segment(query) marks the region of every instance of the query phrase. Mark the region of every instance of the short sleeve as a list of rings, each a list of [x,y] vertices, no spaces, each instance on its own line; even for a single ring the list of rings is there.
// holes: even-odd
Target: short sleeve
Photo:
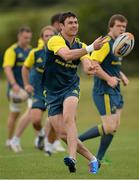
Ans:
[[[24,63],[24,67],[25,66],[29,68],[32,68],[33,64],[34,66],[35,60],[35,54],[34,56],[35,50],[31,50]]]
[[[81,61],[85,59],[91,59],[90,54],[87,54],[83,56],[80,58]],[[86,48],[87,45],[84,43],[82,43],[82,48]]]
[[[102,63],[110,51],[110,47],[108,42],[104,44],[100,50],[96,50],[92,52],[91,57],[91,59],[96,61],[100,63]]]
[[[50,38],[47,44],[49,50],[54,52],[55,55],[58,51],[59,50],[62,48],[68,47],[67,46],[64,39],[60,36],[54,36]]]
[[[13,67],[15,63],[16,59],[16,54],[13,48],[9,48],[5,51],[4,58],[3,67],[9,66]]]
[[[45,44],[43,40],[41,39],[43,38],[39,38],[38,43],[38,48],[43,48]]]

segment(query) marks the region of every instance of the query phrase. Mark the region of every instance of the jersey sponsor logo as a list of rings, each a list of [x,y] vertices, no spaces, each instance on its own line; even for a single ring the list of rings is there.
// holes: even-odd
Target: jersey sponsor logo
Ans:
[[[71,63],[63,62],[57,59],[56,58],[55,63],[56,63],[67,68],[73,68],[73,69],[77,68],[77,65],[72,64],[72,61]]]
[[[24,62],[16,62],[16,66],[23,66]]]
[[[35,61],[38,63],[42,63],[43,62],[42,58],[39,58]]]
[[[44,71],[44,69],[37,67],[36,70],[37,71],[40,73],[43,73]]]
[[[110,64],[115,65],[122,65],[122,63],[118,61],[112,61],[112,63]]]

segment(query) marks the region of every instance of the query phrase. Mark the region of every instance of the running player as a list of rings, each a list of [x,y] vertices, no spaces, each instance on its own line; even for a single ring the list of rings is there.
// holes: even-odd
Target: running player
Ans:
[[[113,78],[113,82],[112,85],[111,85],[105,81],[98,77],[100,76],[99,71],[97,72],[95,77],[94,78],[93,99],[101,117],[102,123],[102,124],[96,126],[90,129],[81,135],[80,135],[79,139],[82,141],[100,136],[101,136],[101,139],[99,149],[96,157],[104,163],[107,164],[110,162],[105,159],[104,160],[104,156],[120,124],[120,119],[121,113],[123,106],[123,99],[120,90],[120,79],[126,87],[127,84],[128,86],[128,78],[122,73],[120,69],[121,69],[122,59],[118,57],[115,56],[112,52],[112,47],[115,40],[120,34],[125,32],[126,30],[127,24],[127,20],[123,15],[117,14],[111,17],[109,21],[108,26],[109,31],[107,36],[108,40],[109,41],[105,44],[103,46],[100,50],[92,52],[91,56],[92,60],[98,62],[101,66],[105,72]]]
[[[70,12],[64,13],[60,16],[60,26],[61,30],[60,35],[53,36],[48,42],[48,46],[46,52],[46,60],[45,69],[43,77],[42,82],[45,87],[47,91],[47,104],[49,120],[51,124],[51,129],[48,133],[48,137],[56,131],[63,140],[68,143],[68,148],[69,156],[64,158],[64,162],[68,167],[70,172],[75,172],[76,170],[75,164],[76,160],[76,155],[77,151],[84,156],[90,161],[90,173],[97,173],[99,165],[99,163],[95,157],[89,152],[77,138],[77,130],[75,122],[76,110],[78,105],[79,93],[80,89],[79,88],[79,78],[77,75],[77,67],[81,61],[84,66],[85,71],[89,71],[94,72],[98,66],[93,66],[90,62],[88,53],[95,49],[99,49],[103,44],[104,38],[99,38],[92,44],[88,46],[80,42],[80,40],[76,38],[78,31],[78,21],[76,15]]]

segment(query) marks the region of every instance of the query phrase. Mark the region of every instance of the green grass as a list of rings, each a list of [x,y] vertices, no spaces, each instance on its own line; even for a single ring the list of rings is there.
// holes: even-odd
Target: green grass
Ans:
[[[6,124],[8,112],[8,103],[5,96],[6,90],[6,85],[5,81],[1,81],[0,86],[0,100],[1,104],[0,111],[0,172],[0,178],[10,178],[14,179],[19,178],[29,178],[36,179],[34,178],[57,179],[78,179],[115,178],[122,178],[126,179],[131,178],[139,178],[139,139],[138,141],[139,133],[139,121],[138,117],[139,113],[139,109],[138,105],[139,99],[139,87],[138,78],[130,79],[130,83],[128,87],[122,89],[124,95],[125,101],[125,107],[122,116],[121,121],[121,125],[107,154],[107,156],[112,162],[112,164],[108,166],[102,166],[98,175],[92,175],[88,173],[87,161],[82,157],[78,154],[77,161],[77,174],[69,174],[69,173],[63,163],[63,158],[67,153],[59,153],[55,154],[51,157],[45,156],[43,152],[38,151],[34,149],[33,145],[34,139],[34,133],[32,129],[31,125],[26,129],[22,137],[22,145],[24,150],[21,154],[16,154],[5,148],[6,132]],[[79,132],[82,132],[88,128],[100,122],[100,118],[99,117],[96,109],[92,102],[91,95],[91,79],[86,79],[82,78],[81,83],[81,97],[79,105],[78,112],[77,124]],[[86,146],[94,153],[96,153],[99,143],[99,138],[85,142]]]

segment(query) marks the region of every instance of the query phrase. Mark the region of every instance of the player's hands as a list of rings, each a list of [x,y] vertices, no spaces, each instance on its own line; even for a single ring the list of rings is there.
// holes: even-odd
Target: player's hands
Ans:
[[[124,86],[127,86],[129,83],[129,79],[123,74],[121,78],[122,81]]]
[[[107,81],[107,83],[110,87],[115,88],[118,84],[120,80],[120,79],[114,76],[110,77]]]
[[[88,69],[88,75],[95,75],[99,69],[100,67],[99,63],[98,63],[95,61],[91,61],[90,60],[91,64]]]
[[[91,61],[91,65],[90,70],[91,74],[94,75],[96,74],[100,67],[99,63],[95,61]]]
[[[107,37],[103,37],[101,36],[98,38],[93,42],[94,50],[99,50],[103,45],[104,44],[109,41],[106,40]]]
[[[12,89],[14,93],[18,94],[20,90],[20,86],[19,85],[15,83],[15,84],[12,85]]]
[[[95,74],[97,70],[95,69],[98,68],[94,66],[90,66],[88,69],[87,74],[90,75],[94,75]]]
[[[33,86],[29,84],[28,83],[25,87],[25,91],[26,89],[27,93],[32,94],[32,93],[34,90]]]

